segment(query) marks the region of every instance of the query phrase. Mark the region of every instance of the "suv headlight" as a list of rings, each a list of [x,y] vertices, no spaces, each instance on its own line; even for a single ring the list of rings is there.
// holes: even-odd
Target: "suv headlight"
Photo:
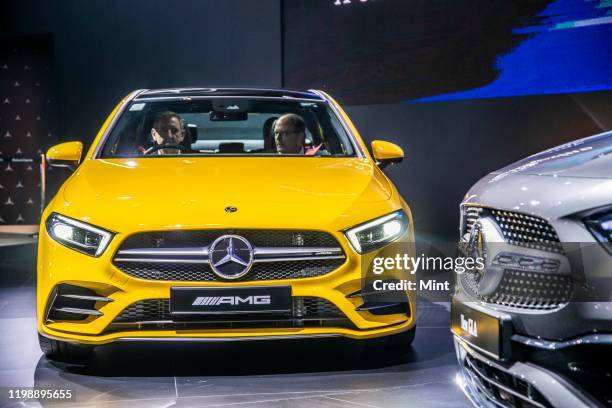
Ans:
[[[366,253],[384,246],[403,235],[407,229],[408,225],[408,219],[405,213],[401,210],[389,214],[351,228],[345,231],[346,236],[353,247],[360,254]]]
[[[46,229],[51,238],[63,245],[80,252],[96,257],[100,256],[105,250],[114,235],[110,232],[80,221],[75,220],[53,212],[48,218],[46,222]]]
[[[584,222],[589,230],[602,245],[612,254],[612,209],[608,209],[607,211],[597,213],[585,218]]]

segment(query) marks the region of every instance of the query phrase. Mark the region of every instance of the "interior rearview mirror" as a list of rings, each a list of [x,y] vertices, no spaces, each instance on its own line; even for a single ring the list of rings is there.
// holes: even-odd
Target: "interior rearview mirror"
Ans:
[[[402,148],[395,144],[389,142],[378,140],[374,140],[371,144],[372,152],[375,159],[380,168],[383,168],[390,164],[398,163],[402,161],[404,157],[404,153]]]
[[[77,140],[73,142],[67,142],[56,145],[49,148],[46,154],[46,159],[49,165],[55,167],[66,167],[74,170],[80,162],[83,149],[83,144]]]

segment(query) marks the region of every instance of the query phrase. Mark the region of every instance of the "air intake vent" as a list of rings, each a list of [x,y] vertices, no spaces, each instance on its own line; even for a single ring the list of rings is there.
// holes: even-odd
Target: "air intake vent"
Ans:
[[[113,301],[110,298],[98,295],[97,293],[90,289],[78,286],[66,284],[61,284],[55,287],[50,298],[50,302],[47,308],[47,322],[70,321],[80,321],[88,319],[91,316],[98,317],[104,314],[97,309],[101,304]]]

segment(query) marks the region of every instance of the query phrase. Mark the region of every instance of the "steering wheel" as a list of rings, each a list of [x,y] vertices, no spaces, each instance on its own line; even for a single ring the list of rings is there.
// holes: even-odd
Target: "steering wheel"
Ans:
[[[167,143],[165,144],[157,145],[150,148],[146,150],[143,154],[145,156],[162,149],[177,149],[183,151],[188,151],[192,150],[183,145],[177,144]]]

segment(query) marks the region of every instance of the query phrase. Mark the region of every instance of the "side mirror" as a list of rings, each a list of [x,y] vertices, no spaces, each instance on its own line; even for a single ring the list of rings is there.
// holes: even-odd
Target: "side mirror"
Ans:
[[[55,167],[66,167],[73,170],[77,167],[81,159],[83,148],[83,143],[76,141],[74,142],[67,142],[53,146],[46,152],[46,159],[49,165]]]
[[[374,140],[371,144],[373,155],[378,165],[381,169],[385,167],[390,164],[399,163],[403,160],[404,156],[403,149],[397,145],[389,142],[378,140]]]

